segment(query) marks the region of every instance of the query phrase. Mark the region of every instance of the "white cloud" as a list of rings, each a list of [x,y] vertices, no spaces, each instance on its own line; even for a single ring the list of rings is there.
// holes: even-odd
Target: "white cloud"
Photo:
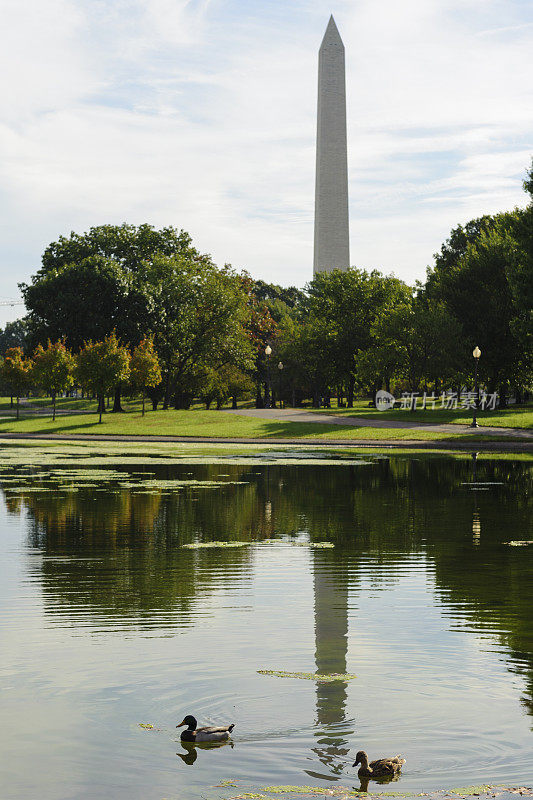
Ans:
[[[289,6],[277,1],[250,5],[219,0],[18,0],[6,0],[3,21],[11,34],[2,55],[10,78],[0,97],[0,168],[4,274],[0,286],[0,296],[16,296],[16,283],[34,272],[44,245],[57,236],[104,222],[174,224],[189,230],[200,248],[268,280],[301,285],[311,276],[317,50],[331,9],[325,0],[302,0]],[[533,12],[519,0],[405,0],[361,0],[356,4],[339,0],[335,13],[347,51],[352,260],[359,266],[382,267],[410,280],[423,277],[426,266],[453,224],[526,202],[520,182],[533,150],[533,90],[530,79],[533,57]]]

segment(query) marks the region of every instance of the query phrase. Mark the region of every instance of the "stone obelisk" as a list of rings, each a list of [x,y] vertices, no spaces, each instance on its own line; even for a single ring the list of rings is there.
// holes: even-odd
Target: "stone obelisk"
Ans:
[[[317,146],[316,163],[314,257],[314,273],[348,268],[350,264],[349,255],[349,226],[346,117],[345,62],[344,46],[335,22],[331,15],[319,52]]]

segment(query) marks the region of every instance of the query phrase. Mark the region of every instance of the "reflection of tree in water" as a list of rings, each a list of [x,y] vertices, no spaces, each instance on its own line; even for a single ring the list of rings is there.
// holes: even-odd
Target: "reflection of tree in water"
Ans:
[[[503,460],[497,464],[478,463],[475,468],[477,481],[503,483],[485,488],[464,487],[454,505],[454,526],[444,514],[436,517],[431,535],[428,539],[428,553],[435,563],[435,579],[440,601],[444,606],[454,628],[465,628],[474,632],[496,635],[507,652],[508,669],[526,677],[527,690],[523,702],[529,714],[533,714],[533,547],[514,547],[503,544],[512,539],[533,540],[533,474],[528,465]],[[472,480],[472,473],[464,479]]]
[[[250,504],[244,498],[255,491],[251,485],[235,486],[229,484],[221,488],[186,488],[170,493],[143,494],[124,489],[96,493],[93,489],[64,494],[51,493],[18,495],[10,511],[27,509],[30,519],[30,543],[46,556],[39,564],[46,611],[64,613],[69,604],[88,613],[106,616],[120,615],[124,624],[134,624],[141,618],[160,618],[164,614],[164,624],[172,625],[191,621],[197,603],[205,614],[205,598],[225,585],[228,577],[238,580],[249,573],[250,554],[247,548],[208,551],[182,549],[179,545],[196,540],[241,539],[240,531],[251,531]],[[216,480],[221,468],[214,465],[209,469],[202,467],[195,476],[202,480]],[[157,476],[162,479],[184,477],[183,471],[164,468]],[[240,473],[236,469],[231,479],[240,480]]]
[[[90,556],[101,560],[56,562],[45,558],[40,566],[47,611],[53,612],[60,603],[88,606],[93,613],[147,616],[168,612],[164,622],[174,625],[204,599],[206,592],[215,592],[228,578],[249,576],[251,555],[247,548],[210,551],[183,551],[177,545],[194,540],[259,540],[279,535],[304,535],[315,541],[331,540],[337,545],[334,551],[314,551],[316,670],[346,672],[347,593],[363,581],[383,590],[398,580],[408,554],[416,554],[434,566],[438,596],[456,625],[468,624],[469,629],[497,631],[508,654],[511,669],[526,675],[529,686],[525,703],[533,715],[533,581],[533,548],[512,548],[500,544],[509,539],[532,539],[532,471],[526,462],[478,460],[476,480],[503,483],[475,493],[462,483],[472,481],[471,461],[436,457],[415,459],[396,457],[361,466],[237,466],[230,463],[189,467],[154,468],[160,478],[185,477],[189,470],[199,480],[215,480],[223,472],[232,480],[249,480],[248,484],[205,490],[182,490],[167,496],[122,492],[112,494],[81,491],[72,495],[33,494],[5,497],[10,511],[28,509],[31,522],[31,543],[47,556]],[[344,707],[346,688],[341,684],[317,685],[318,755],[329,770],[344,748]]]

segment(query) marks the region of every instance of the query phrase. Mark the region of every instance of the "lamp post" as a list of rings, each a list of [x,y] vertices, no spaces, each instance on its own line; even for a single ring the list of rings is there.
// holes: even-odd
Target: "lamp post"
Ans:
[[[270,356],[272,352],[272,348],[268,345],[266,345],[264,353],[265,351],[267,366],[267,387],[265,401],[265,406],[267,409],[271,409],[271,387],[270,364]]]
[[[281,377],[282,371],[284,367],[283,363],[280,361],[278,364],[278,375],[279,373],[278,389],[279,405],[280,409],[282,408],[281,389]]]
[[[481,355],[481,351],[477,345],[473,351],[473,357],[475,361],[475,385],[474,390],[475,396],[473,412],[473,418],[470,427],[475,428],[479,427],[477,420],[478,398],[479,393],[478,390],[478,369],[479,359]]]

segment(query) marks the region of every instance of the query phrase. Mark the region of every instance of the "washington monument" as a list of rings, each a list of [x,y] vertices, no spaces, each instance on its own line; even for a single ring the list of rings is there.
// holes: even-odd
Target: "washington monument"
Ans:
[[[349,251],[349,225],[347,159],[345,67],[344,46],[334,20],[331,15],[319,52],[317,141],[316,162],[314,256],[314,274],[339,269],[345,270],[350,266]]]

